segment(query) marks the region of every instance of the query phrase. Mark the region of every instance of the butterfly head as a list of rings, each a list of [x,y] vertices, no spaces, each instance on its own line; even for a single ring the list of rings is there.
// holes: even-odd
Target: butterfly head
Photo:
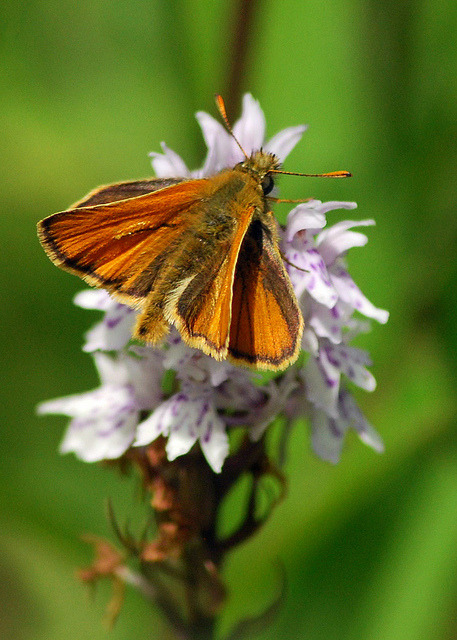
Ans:
[[[258,182],[261,185],[264,195],[270,193],[274,186],[273,177],[270,172],[273,171],[278,171],[280,167],[280,160],[273,154],[260,150],[254,152],[237,166],[241,171],[251,174]]]

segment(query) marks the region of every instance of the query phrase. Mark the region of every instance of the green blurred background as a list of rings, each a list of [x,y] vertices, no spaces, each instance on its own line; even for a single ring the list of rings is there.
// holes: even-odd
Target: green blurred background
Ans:
[[[4,422],[0,471],[0,638],[26,640],[151,639],[164,637],[161,618],[131,591],[120,619],[109,635],[100,623],[110,588],[100,588],[93,603],[74,575],[75,568],[88,563],[92,553],[77,537],[84,531],[112,537],[105,513],[105,498],[112,497],[118,515],[135,517],[136,484],[133,478],[119,478],[115,472],[56,453],[66,422],[62,417],[35,418],[34,407],[40,400],[94,388],[97,382],[90,358],[81,353],[82,334],[99,316],[73,307],[72,298],[82,282],[52,267],[34,235],[36,220],[64,208],[98,184],[151,175],[147,154],[165,140],[193,167],[200,166],[205,151],[193,113],[200,108],[216,114],[212,95],[221,91],[232,104],[248,89],[259,99],[267,117],[269,135],[291,124],[310,123],[302,143],[287,159],[286,169],[307,172],[348,169],[356,176],[347,182],[282,178],[282,195],[358,201],[357,218],[376,218],[368,247],[350,254],[351,273],[374,304],[391,310],[391,321],[358,341],[371,351],[378,388],[374,394],[357,394],[362,408],[384,438],[387,452],[380,457],[350,435],[340,464],[335,468],[311,455],[307,431],[295,430],[288,465],[291,491],[259,536],[234,554],[225,568],[231,597],[221,623],[223,634],[241,617],[260,613],[275,595],[278,581],[275,558],[285,564],[289,591],[280,615],[258,637],[315,640],[449,640],[457,638],[457,458],[454,354],[457,346],[456,246],[457,104],[457,7],[454,1],[305,0],[251,2],[254,15],[247,39],[247,57],[241,71],[233,71],[233,35],[239,3],[205,0],[79,0],[6,0],[0,7],[2,182],[2,284]]]

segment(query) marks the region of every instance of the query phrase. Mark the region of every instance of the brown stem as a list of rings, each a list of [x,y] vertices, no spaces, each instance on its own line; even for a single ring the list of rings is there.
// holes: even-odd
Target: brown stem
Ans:
[[[226,460],[220,475],[212,471],[197,445],[188,454],[170,462],[166,456],[165,439],[159,438],[145,448],[136,447],[129,450],[128,457],[137,467],[141,474],[145,488],[150,494],[157,525],[156,537],[151,541],[141,536],[138,540],[120,527],[111,508],[111,519],[118,539],[130,555],[139,559],[144,582],[138,582],[143,591],[150,584],[149,596],[163,612],[177,638],[181,640],[213,640],[218,615],[226,599],[226,593],[220,572],[223,561],[229,551],[252,536],[267,519],[273,507],[281,498],[283,493],[269,501],[268,508],[259,513],[259,492],[265,490],[264,477],[274,478],[280,488],[284,489],[285,479],[267,455],[264,437],[254,443],[246,436],[235,451]],[[242,476],[250,477],[251,483],[240,525],[226,537],[221,539],[218,529],[221,507],[229,491]]]
[[[232,13],[235,17],[233,24],[233,30],[229,49],[230,53],[229,61],[229,68],[227,74],[227,85],[225,97],[227,113],[231,121],[236,114],[244,87],[244,82],[246,74],[246,68],[249,60],[250,48],[254,39],[253,34],[253,30],[257,7],[261,4],[256,0],[234,0]]]

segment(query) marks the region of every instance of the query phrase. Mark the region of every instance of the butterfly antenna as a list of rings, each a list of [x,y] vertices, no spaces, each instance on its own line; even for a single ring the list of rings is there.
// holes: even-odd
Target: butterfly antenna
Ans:
[[[226,111],[224,100],[220,94],[216,94],[215,97],[216,105],[219,111],[227,129],[230,134],[233,138],[244,155],[248,160],[249,157],[235,136],[232,129],[227,116]]]
[[[345,178],[352,177],[352,174],[348,171],[337,171],[325,173],[311,174],[291,172],[279,170],[271,169],[268,173],[277,173],[282,174],[299,176],[308,177],[313,177],[336,178]]]

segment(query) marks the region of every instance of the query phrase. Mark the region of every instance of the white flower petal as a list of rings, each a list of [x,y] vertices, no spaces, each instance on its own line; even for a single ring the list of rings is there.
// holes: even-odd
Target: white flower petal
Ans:
[[[229,442],[225,426],[221,419],[217,415],[213,409],[211,418],[208,419],[205,425],[205,430],[200,436],[200,445],[207,461],[216,473],[220,473],[224,462],[229,453]]]
[[[301,139],[303,134],[307,130],[307,125],[300,125],[289,127],[279,132],[268,141],[264,147],[264,150],[269,153],[273,153],[275,155],[283,162],[289,154],[291,152]]]
[[[243,97],[242,115],[238,121],[233,125],[233,131],[236,138],[248,155],[253,151],[259,150],[263,144],[265,136],[265,117],[258,101],[254,99],[250,93],[246,93]],[[242,159],[242,154],[240,151],[238,159]]]
[[[99,394],[99,390],[92,391],[80,394],[76,394],[43,402],[38,405],[37,412],[40,415],[57,415],[61,414],[71,417],[75,417],[82,414],[86,415],[96,411],[100,403]]]
[[[336,464],[340,457],[344,437],[349,427],[357,432],[359,439],[379,453],[384,452],[384,445],[379,435],[368,422],[347,390],[343,388],[340,392],[338,403],[338,412],[336,417],[330,417],[320,410],[314,412],[311,419],[312,429],[312,442],[314,451],[322,458]]]
[[[152,158],[151,162],[156,176],[165,178],[172,177],[190,177],[190,173],[186,165],[180,156],[172,150],[163,142],[161,144],[163,150],[163,154],[156,152],[150,152],[148,156]]]
[[[93,356],[98,373],[103,385],[111,385],[120,386],[129,384],[129,376],[128,369],[126,365],[126,358],[125,354],[120,353],[116,358],[102,352],[95,352]]]
[[[344,326],[346,317],[341,314],[341,305],[338,303],[331,308],[321,304],[311,301],[311,312],[308,319],[308,324],[319,338],[328,338],[332,343],[339,344],[342,340],[342,327]]]
[[[383,453],[385,449],[384,443],[381,437],[375,429],[365,420],[363,424],[359,422],[355,427],[358,433],[359,439],[365,444],[374,450],[379,453]]]
[[[136,431],[136,436],[132,446],[145,446],[151,443],[160,435],[167,435],[167,425],[169,421],[167,416],[171,411],[171,406],[164,402],[154,410],[152,414],[138,424]]]
[[[384,443],[379,435],[362,413],[353,398],[346,389],[342,389],[340,396],[340,414],[348,423],[352,428],[356,430],[361,441],[379,453],[384,453]]]
[[[365,367],[365,365],[370,365],[371,361],[366,351],[353,347],[349,347],[345,345],[328,345],[325,350],[328,359],[336,368],[347,376],[354,384],[367,391],[373,391],[376,387],[376,381],[374,377]]]
[[[74,304],[82,308],[105,311],[113,305],[113,300],[105,289],[91,289],[81,291],[76,294],[73,300]]]
[[[337,210],[341,209],[350,210],[357,208],[357,203],[348,201],[327,201],[321,204],[320,210],[324,215],[333,210]]]
[[[170,431],[167,442],[166,447],[167,458],[171,461],[184,454],[188,453],[197,440],[198,435],[196,430],[190,422],[186,422],[178,427],[176,425],[173,430]]]
[[[77,457],[86,462],[95,462],[110,459],[117,459],[127,450],[132,443],[137,422],[137,413],[121,416],[108,427],[105,420],[96,423],[84,420],[84,418],[74,418],[70,424],[59,449],[61,453],[74,453]]]
[[[175,430],[179,429],[182,421],[193,408],[189,397],[186,393],[181,391],[159,405],[148,418],[143,421],[138,425],[134,446],[143,446],[148,444],[161,434],[165,436]]]
[[[303,203],[292,209],[288,215],[285,236],[286,241],[290,243],[293,241],[295,235],[303,230],[320,229],[326,225],[326,219],[325,214],[320,211],[320,201],[314,200],[308,201],[310,202]]]
[[[315,407],[322,410],[331,417],[338,417],[337,407],[340,379],[340,371],[328,359],[326,353],[321,351],[318,358],[310,357],[305,367],[303,374],[306,386],[306,397]]]
[[[107,309],[104,318],[85,334],[85,343],[83,347],[83,351],[88,352],[93,352],[98,350],[111,351],[116,351],[121,349],[127,345],[132,336],[133,329],[137,316],[136,310],[119,303],[113,303],[111,308]]]
[[[177,331],[174,327],[171,327],[170,333],[167,339],[167,344],[169,348],[165,351],[163,365],[165,370],[170,370],[181,371],[187,364],[190,358],[192,358],[198,351],[185,344],[181,339]]]
[[[287,258],[291,264],[288,264],[288,271],[297,297],[300,298],[305,290],[316,301],[330,308],[334,306],[338,299],[338,295],[333,285],[322,257],[316,249],[312,249],[302,253],[299,260],[293,260],[287,253]],[[292,264],[293,264],[301,269],[296,269]]]
[[[346,323],[346,330],[343,337],[345,344],[347,344],[353,339],[359,335],[369,333],[371,330],[371,322],[368,320],[349,318]],[[347,305],[343,305],[351,309],[352,314],[353,309]],[[344,303],[339,303],[340,308]]]
[[[208,150],[206,159],[201,170],[193,172],[193,176],[197,178],[213,175],[224,168],[230,166],[232,154],[232,138],[221,123],[205,112],[197,112],[196,117],[200,125]]]
[[[344,424],[340,423],[335,419],[330,417],[322,411],[314,411],[311,418],[311,439],[313,451],[322,459],[336,465],[340,459],[346,429]]]
[[[139,409],[144,410],[149,410],[155,408],[162,399],[163,394],[162,389],[162,380],[164,371],[163,366],[164,352],[150,347],[135,347],[131,350],[139,357],[127,357],[126,362],[130,383],[134,386],[135,396]]]
[[[65,399],[61,399],[61,407],[59,412],[69,414],[74,416],[68,428],[60,448],[61,453],[73,452],[81,459],[88,462],[116,458],[123,454],[132,443],[138,418],[138,413],[133,391],[130,387],[106,386],[92,392],[67,398],[66,408],[62,405]],[[58,409],[58,401],[54,401],[54,406],[42,407],[42,410]]]
[[[373,220],[365,220],[360,222],[350,221],[343,221],[332,226],[322,231],[317,238],[317,244],[322,255],[327,265],[333,264],[338,256],[344,253],[353,247],[359,246],[363,246],[367,243],[368,239],[365,235],[358,232],[348,231],[349,228],[356,226],[369,226],[375,224]]]
[[[149,418],[138,425],[134,446],[147,445],[159,435],[168,435],[166,450],[168,459],[172,460],[188,452],[199,439],[203,453],[214,470],[219,472],[225,458],[228,453],[228,441],[226,437],[224,424],[217,414],[207,391],[199,386],[186,390],[182,390],[160,405]]]
[[[307,323],[305,326],[303,333],[302,342],[302,348],[306,351],[311,354],[315,357],[317,357],[319,352],[319,344],[318,339],[315,332],[311,330]]]

